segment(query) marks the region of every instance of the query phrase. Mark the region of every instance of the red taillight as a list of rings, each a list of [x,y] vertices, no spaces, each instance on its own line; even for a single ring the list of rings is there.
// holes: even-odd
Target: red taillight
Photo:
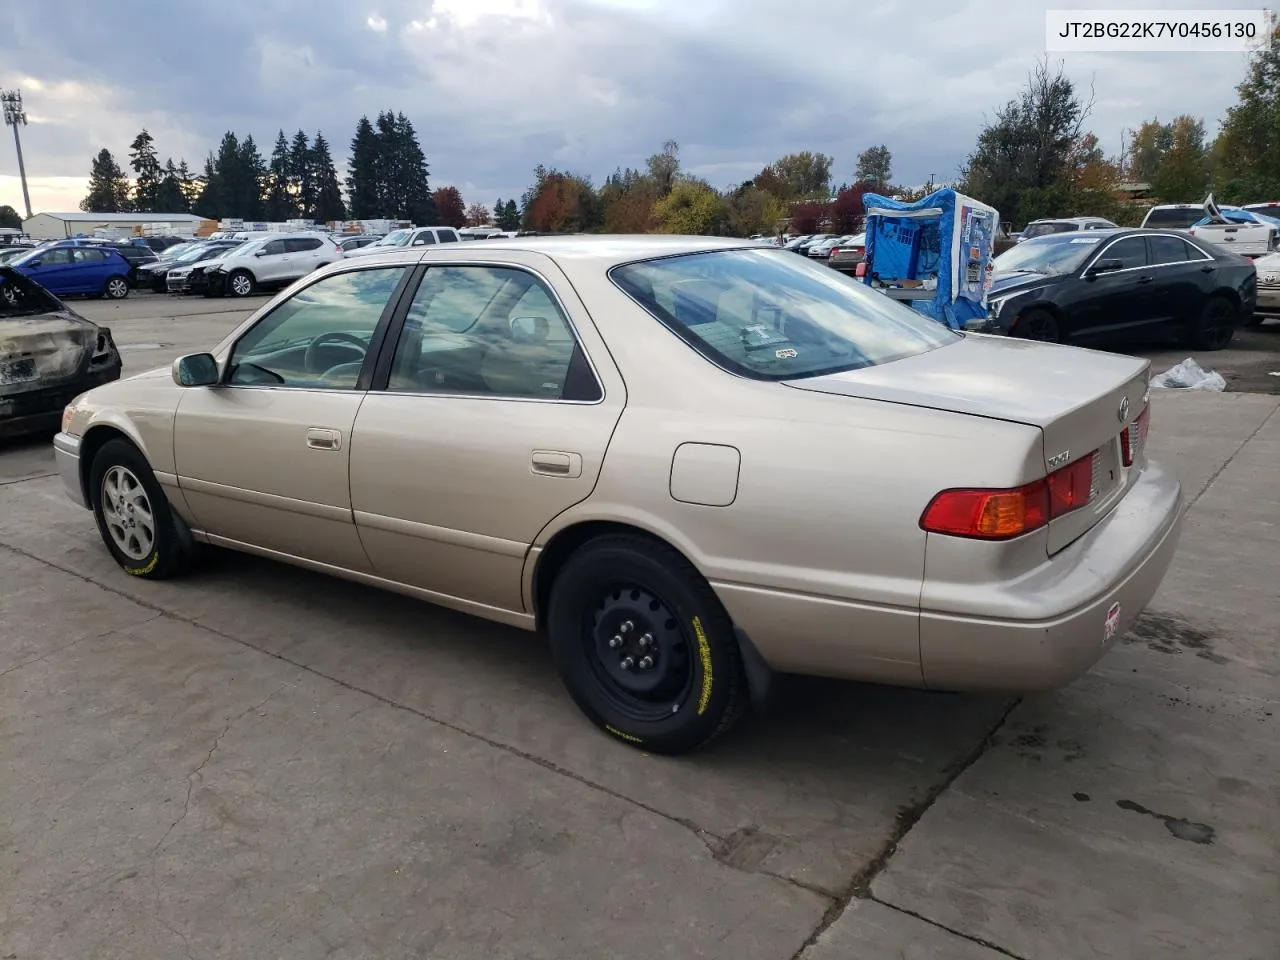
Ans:
[[[1121,435],[1121,448],[1123,465],[1127,467],[1132,466],[1138,454],[1144,447],[1149,430],[1150,414],[1150,406],[1147,406],[1134,422],[1126,426]]]
[[[921,517],[920,526],[927,532],[987,540],[1006,540],[1034,531],[1050,521],[1087,505],[1092,497],[1093,453],[1041,479],[1014,489],[957,489],[944,491],[935,496]]]

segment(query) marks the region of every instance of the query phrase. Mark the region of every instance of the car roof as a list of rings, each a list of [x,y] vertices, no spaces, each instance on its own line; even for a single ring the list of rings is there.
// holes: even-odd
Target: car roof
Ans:
[[[477,240],[467,244],[466,249],[473,250],[485,248],[542,253],[556,259],[594,260],[603,264],[612,265],[666,256],[720,250],[741,249],[760,250],[760,245],[736,238],[666,235],[571,235]],[[450,248],[434,248],[427,256],[450,256]]]

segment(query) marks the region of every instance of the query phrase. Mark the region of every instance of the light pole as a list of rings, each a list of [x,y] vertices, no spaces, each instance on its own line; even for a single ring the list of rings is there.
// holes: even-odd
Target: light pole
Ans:
[[[23,106],[21,90],[7,90],[0,93],[0,102],[3,108],[4,123],[13,128],[19,170],[27,219],[33,216],[30,201],[20,140],[19,127],[27,125],[27,118]]]

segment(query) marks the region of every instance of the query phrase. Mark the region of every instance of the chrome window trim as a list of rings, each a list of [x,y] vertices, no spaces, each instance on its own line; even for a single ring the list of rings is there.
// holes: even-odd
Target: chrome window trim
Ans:
[[[1094,266],[1112,246],[1122,241],[1136,238],[1142,239],[1148,236],[1166,236],[1186,242],[1203,256],[1197,259],[1157,264],[1149,264],[1137,267],[1122,268],[1117,270],[1107,271],[1107,276],[1141,270],[1159,269],[1163,267],[1176,266],[1187,263],[1213,262],[1214,258],[1206,254],[1204,250],[1185,237],[1170,233],[1160,234],[1129,234],[1114,238],[1102,245],[1098,252],[1086,264],[1080,271],[1081,277]]]
[[[608,390],[589,352],[583,343],[578,328],[554,284],[539,269],[517,262],[486,259],[482,260],[431,258],[431,252],[425,252],[418,262],[429,270],[435,267],[474,266],[495,267],[520,270],[530,274],[546,289],[568,325],[576,346],[581,349],[601,394],[600,398],[592,401],[545,398],[465,394],[442,392],[375,390],[367,392],[400,396],[446,397],[465,399],[496,400],[510,402],[560,403],[576,405],[589,406],[604,403],[608,397]],[[392,349],[392,363],[400,342],[398,337]],[[415,297],[421,286],[421,280],[413,292]],[[604,340],[597,327],[597,336]],[[400,336],[405,331],[401,325]],[[583,309],[589,314],[584,302]]]

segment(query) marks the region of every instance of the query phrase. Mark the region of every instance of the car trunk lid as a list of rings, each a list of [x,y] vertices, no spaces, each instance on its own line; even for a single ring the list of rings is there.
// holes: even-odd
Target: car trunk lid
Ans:
[[[1149,362],[1143,359],[1084,349],[972,334],[958,342],[902,360],[846,372],[785,382],[793,388],[931,408],[1035,426],[1042,431],[1045,474],[1051,473],[1086,457],[1091,458],[1092,482],[1088,504],[1055,519],[1049,524],[1048,549],[1053,554],[1085,533],[1114,507],[1132,481],[1133,467],[1141,464],[1139,429],[1134,425],[1131,463],[1126,465],[1121,434],[1144,413],[1149,397]]]

